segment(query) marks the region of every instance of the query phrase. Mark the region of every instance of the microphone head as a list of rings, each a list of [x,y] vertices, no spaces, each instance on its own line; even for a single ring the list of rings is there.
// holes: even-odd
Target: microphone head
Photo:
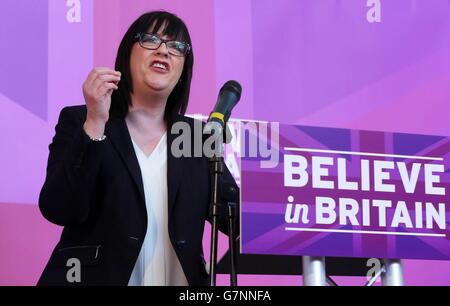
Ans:
[[[240,100],[242,91],[242,87],[241,86],[237,81],[231,80],[227,82],[226,82],[221,89],[220,92],[227,91],[232,92],[236,95],[238,99],[236,100]]]

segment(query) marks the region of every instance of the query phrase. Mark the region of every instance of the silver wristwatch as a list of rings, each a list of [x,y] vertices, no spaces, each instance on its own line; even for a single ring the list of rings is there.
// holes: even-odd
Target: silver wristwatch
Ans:
[[[96,142],[101,142],[105,140],[106,140],[107,136],[106,138],[106,135],[102,135],[102,136],[97,138],[93,138],[89,136],[90,140]]]

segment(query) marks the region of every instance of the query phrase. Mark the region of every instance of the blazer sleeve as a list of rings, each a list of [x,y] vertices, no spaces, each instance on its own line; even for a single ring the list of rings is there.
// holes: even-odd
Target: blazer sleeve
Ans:
[[[49,154],[45,181],[41,190],[39,197],[39,207],[42,214],[45,218],[51,222],[61,226],[74,225],[82,223],[86,220],[89,215],[92,195],[94,191],[97,176],[100,170],[101,160],[105,146],[106,141],[100,142],[95,142],[91,141],[84,131],[83,126],[85,120],[74,107],[66,107],[61,111],[52,142],[49,146]]]

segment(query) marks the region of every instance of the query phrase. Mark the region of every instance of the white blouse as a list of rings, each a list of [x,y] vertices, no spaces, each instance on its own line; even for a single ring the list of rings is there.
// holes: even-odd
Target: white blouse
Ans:
[[[167,132],[161,139],[150,156],[146,156],[136,143],[132,141],[139,164],[143,181],[148,221],[148,225],[145,239],[128,284],[130,286],[188,286],[187,280],[169,238],[168,227],[168,202],[167,179]]]

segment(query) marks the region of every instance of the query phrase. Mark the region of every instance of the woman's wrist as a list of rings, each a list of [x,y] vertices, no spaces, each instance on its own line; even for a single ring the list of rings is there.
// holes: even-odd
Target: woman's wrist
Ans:
[[[85,122],[83,126],[83,128],[86,134],[92,139],[100,139],[104,136],[104,132],[106,123],[101,121],[95,121],[91,119],[88,118]]]

